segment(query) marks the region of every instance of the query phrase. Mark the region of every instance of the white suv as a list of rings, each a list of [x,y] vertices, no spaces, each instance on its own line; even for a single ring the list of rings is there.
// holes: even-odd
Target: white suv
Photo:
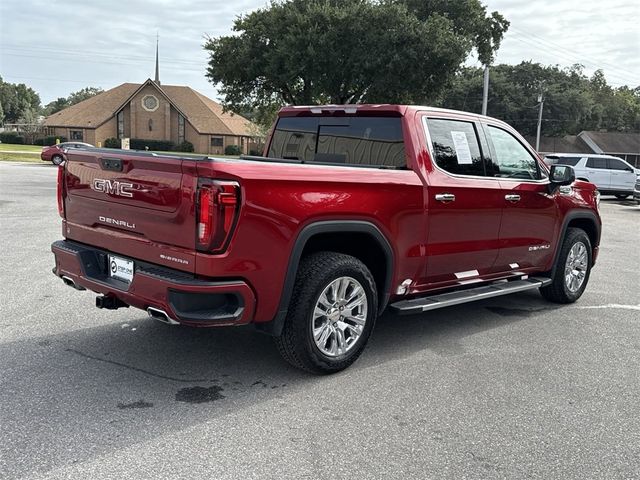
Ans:
[[[624,160],[614,156],[593,154],[573,154],[569,153],[548,155],[543,159],[547,165],[557,164],[574,166],[576,179],[588,181],[596,185],[601,194],[614,195],[619,199],[623,199],[633,194],[637,175],[637,170]]]

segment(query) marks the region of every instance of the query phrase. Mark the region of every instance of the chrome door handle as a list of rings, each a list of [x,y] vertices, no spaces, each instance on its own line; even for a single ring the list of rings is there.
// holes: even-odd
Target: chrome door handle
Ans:
[[[506,200],[512,202],[516,202],[520,201],[521,198],[520,195],[514,194],[509,194],[505,195],[505,197]]]
[[[446,193],[442,194],[436,194],[434,198],[438,201],[445,202],[450,202],[455,201],[455,195],[453,194]]]

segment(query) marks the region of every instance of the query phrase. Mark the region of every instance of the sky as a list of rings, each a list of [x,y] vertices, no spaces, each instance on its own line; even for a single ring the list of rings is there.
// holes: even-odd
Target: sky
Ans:
[[[163,84],[187,85],[214,99],[219,97],[215,88],[205,77],[207,55],[202,47],[206,38],[229,34],[236,16],[268,5],[267,0],[128,0],[124,2],[116,0],[0,0],[0,75],[6,82],[27,84],[40,94],[42,105],[88,86],[108,89],[125,82],[140,83],[154,75],[156,39],[158,33],[160,48],[160,79]],[[576,63],[584,64],[587,75],[602,68],[610,85],[640,86],[640,0],[483,0],[489,11],[497,10],[511,22],[497,56],[496,63],[517,64],[524,60],[566,67]],[[479,65],[473,56],[466,62],[470,65]]]

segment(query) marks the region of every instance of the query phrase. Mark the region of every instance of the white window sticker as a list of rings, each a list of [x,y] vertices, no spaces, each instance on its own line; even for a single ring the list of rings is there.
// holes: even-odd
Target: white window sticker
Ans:
[[[459,131],[451,131],[451,135],[453,140],[457,156],[458,164],[472,164],[472,158],[467,138],[465,132]]]

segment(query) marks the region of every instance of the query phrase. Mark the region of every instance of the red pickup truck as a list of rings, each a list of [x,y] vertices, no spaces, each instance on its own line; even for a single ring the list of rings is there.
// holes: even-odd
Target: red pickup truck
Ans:
[[[173,325],[212,326],[252,324],[275,337],[277,348],[289,363],[313,373],[332,373],[348,367],[361,354],[379,315],[387,309],[410,314],[536,288],[551,302],[570,303],[582,296],[598,253],[601,225],[598,194],[593,184],[576,180],[571,166],[553,165],[549,170],[526,141],[504,122],[468,113],[417,106],[383,105],[284,107],[269,137],[263,157],[244,157],[238,160],[173,156],[111,149],[70,149],[58,175],[58,202],[64,240],[53,243],[55,274],[71,287],[99,292],[95,305],[109,309],[132,306],[146,310],[151,317]]]

